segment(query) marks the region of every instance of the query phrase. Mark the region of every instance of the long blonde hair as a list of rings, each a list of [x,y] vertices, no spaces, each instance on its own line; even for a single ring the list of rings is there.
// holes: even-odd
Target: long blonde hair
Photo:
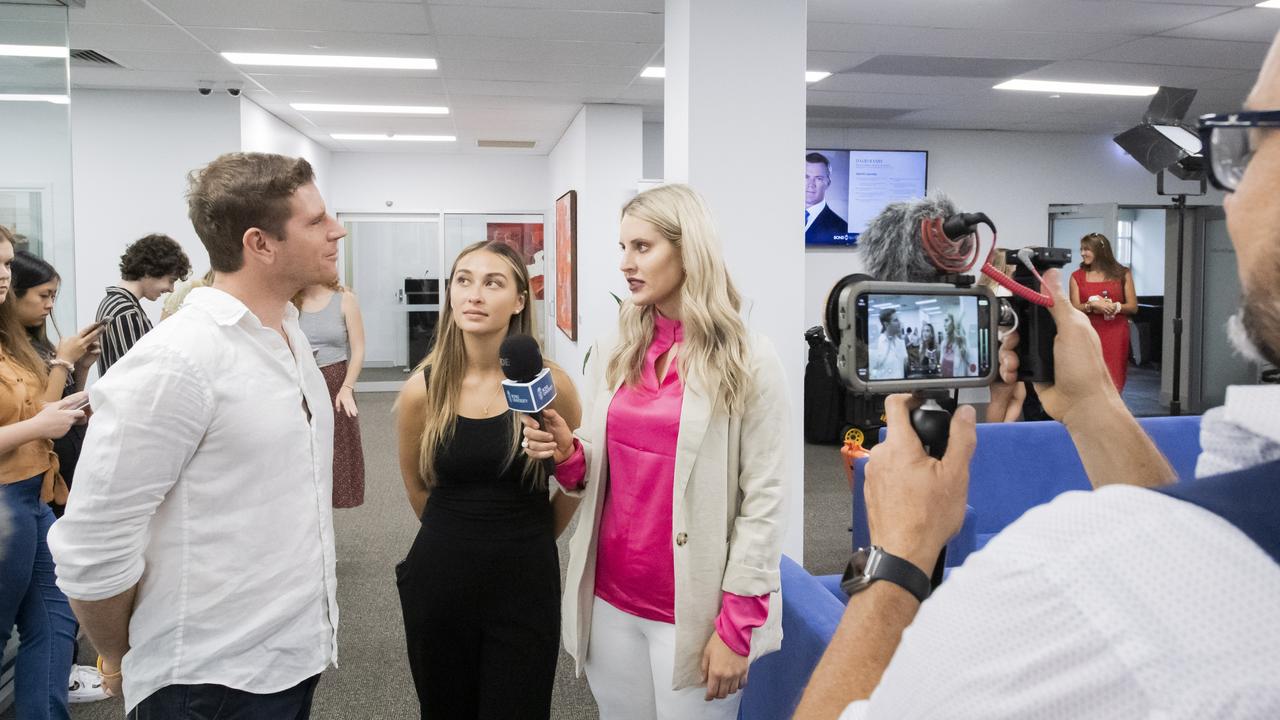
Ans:
[[[727,271],[711,214],[704,200],[685,184],[667,184],[640,193],[623,207],[621,215],[652,223],[679,251],[685,277],[679,288],[683,339],[677,360],[681,379],[694,380],[713,394],[713,401],[720,402],[731,416],[741,414],[752,391],[748,334],[739,313],[742,301]],[[606,378],[610,386],[639,383],[646,352],[653,339],[656,306],[638,306],[628,299],[620,308],[620,340],[607,365]]]
[[[510,267],[517,292],[525,301],[523,310],[512,316],[507,329],[507,334],[531,334],[533,325],[533,304],[529,293],[530,281],[523,259],[512,249],[503,243],[482,241],[464,248],[455,260],[443,293],[443,306],[433,348],[417,369],[425,374],[427,388],[426,409],[420,443],[419,468],[426,487],[431,488],[435,483],[435,464],[439,449],[451,441],[456,428],[460,390],[468,365],[468,359],[462,331],[452,318],[451,286],[458,262],[474,252],[485,251],[502,257]],[[518,415],[512,413],[512,443],[505,465],[509,467],[520,453],[521,423]],[[541,469],[542,463],[525,463],[524,476],[539,488],[545,487],[546,478]]]

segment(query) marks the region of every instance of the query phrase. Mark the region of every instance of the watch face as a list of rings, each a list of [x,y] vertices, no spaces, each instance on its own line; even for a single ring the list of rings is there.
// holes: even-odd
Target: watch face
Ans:
[[[866,568],[871,552],[871,548],[859,548],[853,555],[842,576],[841,587],[844,592],[850,596],[865,589],[868,585],[870,580],[866,574]]]

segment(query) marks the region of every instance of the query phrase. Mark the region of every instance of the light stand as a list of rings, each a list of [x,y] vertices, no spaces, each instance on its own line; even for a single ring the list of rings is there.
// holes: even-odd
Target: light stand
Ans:
[[[1173,323],[1173,359],[1172,376],[1173,380],[1169,412],[1171,416],[1181,415],[1180,391],[1181,387],[1181,350],[1183,327],[1183,286],[1186,202],[1188,194],[1184,192],[1167,194],[1164,190],[1164,170],[1157,174],[1157,194],[1161,196],[1172,196],[1173,206],[1178,213],[1178,229],[1177,233],[1175,301]],[[1202,175],[1199,180],[1200,184],[1200,192],[1196,195],[1204,195],[1207,191],[1207,179]]]
[[[1171,415],[1181,415],[1181,355],[1183,324],[1183,293],[1186,202],[1188,195],[1205,195],[1207,191],[1207,175],[1200,140],[1182,121],[1196,94],[1195,90],[1161,86],[1153,97],[1141,123],[1116,136],[1113,140],[1134,159],[1157,178],[1157,195],[1173,197],[1173,207],[1178,213],[1177,258],[1175,301],[1173,324],[1173,384],[1169,409]],[[1166,171],[1186,181],[1199,181],[1200,193],[1165,192],[1164,179]]]

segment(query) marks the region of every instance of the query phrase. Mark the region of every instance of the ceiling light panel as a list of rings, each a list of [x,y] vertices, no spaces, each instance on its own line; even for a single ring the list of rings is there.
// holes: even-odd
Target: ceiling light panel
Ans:
[[[449,107],[439,106],[376,105],[352,104],[306,103],[291,103],[291,107],[302,112],[323,112],[369,114],[418,115],[449,115]]]
[[[332,133],[331,137],[337,140],[360,141],[420,142],[456,142],[456,136],[448,135],[372,134],[354,133]]]
[[[1145,86],[1073,82],[1015,79],[995,85],[993,89],[1053,93],[1084,94],[1118,96],[1152,96],[1158,91],[1158,86]]]
[[[66,95],[44,94],[0,94],[0,101],[19,102],[44,102],[56,104],[69,104],[69,97]]]
[[[17,57],[60,58],[69,58],[69,48],[58,46],[22,45],[0,44],[0,56]]]
[[[238,65],[259,66],[309,67],[403,70],[436,70],[438,66],[435,58],[386,57],[329,55],[225,52],[221,55],[228,61]]]

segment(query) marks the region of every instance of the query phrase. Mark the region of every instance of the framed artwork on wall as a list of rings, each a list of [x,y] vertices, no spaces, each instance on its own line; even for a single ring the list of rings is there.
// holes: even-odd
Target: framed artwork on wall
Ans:
[[[576,262],[576,191],[570,190],[556,200],[555,212],[556,230],[556,320],[557,326],[570,340],[577,341],[577,291]]]

